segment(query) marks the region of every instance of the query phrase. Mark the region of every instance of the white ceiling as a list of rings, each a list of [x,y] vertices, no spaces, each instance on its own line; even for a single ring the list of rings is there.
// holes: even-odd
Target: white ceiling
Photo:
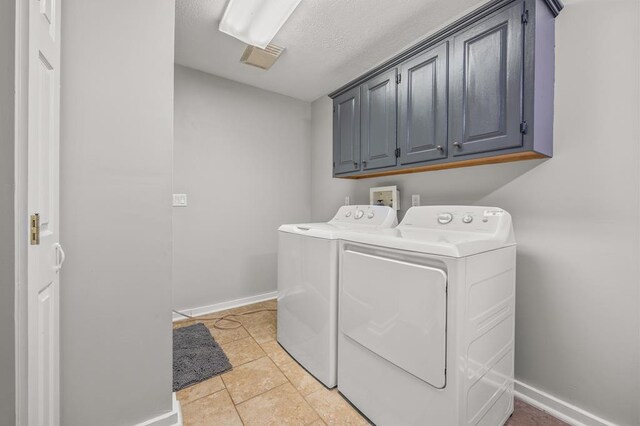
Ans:
[[[176,63],[226,78],[307,101],[311,101],[336,89],[394,55],[473,7],[485,1],[473,0],[303,0],[272,42],[287,49],[270,70],[266,71],[240,63],[240,58],[246,45],[232,37],[217,31],[227,0],[177,0],[175,56]]]

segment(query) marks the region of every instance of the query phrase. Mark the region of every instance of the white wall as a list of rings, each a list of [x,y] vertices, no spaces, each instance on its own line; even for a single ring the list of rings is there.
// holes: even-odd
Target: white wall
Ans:
[[[310,104],[180,66],[176,66],[174,192],[188,194],[188,208],[174,208],[174,308],[179,309],[200,307],[275,291],[277,280],[277,229],[280,224],[304,222],[310,220]]]
[[[61,241],[68,256],[61,277],[61,345],[62,425],[131,425],[171,411],[172,365],[171,291],[171,196],[172,180],[174,0],[118,0],[106,2],[65,0],[63,7],[61,162]]]
[[[640,295],[639,290],[640,226],[640,133],[639,52],[640,32],[638,24],[639,2],[632,0],[569,1],[557,21],[555,136],[555,156],[549,160],[486,166],[346,182],[331,179],[331,101],[327,98],[319,99],[312,104],[313,153],[312,220],[328,220],[343,201],[345,195],[353,195],[355,203],[368,203],[368,187],[397,183],[402,192],[402,208],[409,207],[411,194],[420,194],[423,204],[468,204],[501,206],[513,215],[518,246],[517,280],[516,379],[614,422],[626,425],[640,425],[638,402],[640,398]]]
[[[15,287],[14,224],[14,104],[15,30],[15,1],[0,2],[0,243],[0,409],[0,425],[10,425],[15,423],[15,350],[14,291]]]

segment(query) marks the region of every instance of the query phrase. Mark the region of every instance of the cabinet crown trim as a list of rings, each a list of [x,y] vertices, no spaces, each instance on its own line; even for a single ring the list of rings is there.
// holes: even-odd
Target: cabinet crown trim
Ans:
[[[518,0],[492,0],[458,19],[445,27],[433,33],[418,43],[377,66],[361,76],[353,80],[336,90],[330,93],[329,97],[333,99],[349,90],[353,89],[372,77],[396,66],[408,58],[419,52],[424,50],[449,37],[453,34],[467,27],[481,19]],[[544,0],[544,2],[550,10],[556,18],[564,6],[561,0]]]

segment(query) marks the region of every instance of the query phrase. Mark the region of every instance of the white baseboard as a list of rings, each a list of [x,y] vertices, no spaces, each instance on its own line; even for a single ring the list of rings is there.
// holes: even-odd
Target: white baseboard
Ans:
[[[514,392],[516,397],[533,406],[548,413],[553,416],[573,426],[616,426],[616,424],[601,418],[587,411],[531,386],[516,380]]]
[[[197,316],[209,314],[246,305],[260,302],[276,298],[277,296],[277,291],[267,293],[234,300],[200,307],[189,309],[178,309],[179,311],[191,316]],[[181,315],[174,312],[173,315],[173,321],[183,320],[186,318]]]
[[[172,410],[169,412],[153,418],[141,423],[140,423],[135,426],[183,426],[183,422],[180,403],[177,399],[175,391],[172,395],[173,402],[172,403]]]

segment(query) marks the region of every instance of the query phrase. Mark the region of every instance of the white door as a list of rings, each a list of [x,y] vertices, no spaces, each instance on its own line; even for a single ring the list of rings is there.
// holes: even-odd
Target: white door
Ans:
[[[29,425],[48,426],[59,426],[59,271],[65,256],[59,243],[59,135],[60,113],[60,0],[29,0],[28,137],[28,210],[31,215],[28,257],[28,399]],[[35,234],[39,227],[39,239]]]

